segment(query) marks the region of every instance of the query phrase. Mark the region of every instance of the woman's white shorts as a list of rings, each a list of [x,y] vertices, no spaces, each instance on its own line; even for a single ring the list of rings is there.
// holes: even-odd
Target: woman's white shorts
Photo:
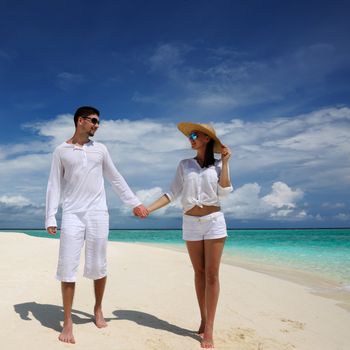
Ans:
[[[227,231],[226,224],[224,216],[222,212],[217,212],[204,216],[192,216],[184,214],[183,217],[183,223],[182,227],[183,235],[183,239],[187,241],[194,241],[215,239],[222,238],[227,236]]]
[[[107,211],[90,211],[81,213],[63,213],[62,218],[59,254],[58,264],[56,277],[59,281],[68,282],[75,282],[77,271],[79,264],[81,250],[85,242],[85,259],[84,276],[91,279],[96,280],[107,276],[107,260],[106,256],[109,227],[109,215]]]

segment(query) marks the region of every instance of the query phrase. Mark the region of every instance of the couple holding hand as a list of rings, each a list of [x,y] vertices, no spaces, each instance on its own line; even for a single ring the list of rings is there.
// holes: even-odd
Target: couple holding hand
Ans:
[[[135,195],[114,165],[106,147],[101,143],[90,140],[100,126],[99,112],[95,107],[84,106],[77,109],[74,116],[75,132],[72,138],[58,146],[53,152],[51,168],[47,189],[46,202],[46,217],[45,226],[49,234],[56,234],[57,229],[56,214],[60,204],[62,208],[62,216],[59,255],[56,277],[61,283],[64,313],[64,325],[58,340],[68,343],[75,343],[71,313],[75,288],[76,275],[79,264],[81,250],[85,241],[85,257],[84,276],[94,281],[95,300],[94,313],[96,326],[100,328],[107,326],[102,310],[102,301],[106,283],[107,269],[106,251],[109,231],[109,218],[104,185],[104,177],[108,180],[123,203],[133,208],[134,215],[142,218],[180,197],[183,208],[183,219],[182,232],[195,274],[195,288],[200,309],[201,321],[198,332],[201,336],[201,348],[214,348],[213,331],[215,313],[219,295],[219,267],[224,244],[227,234],[225,219],[220,209],[219,197],[228,195],[232,190],[229,174],[229,160],[231,153],[229,149],[221,143],[211,125],[194,123],[178,123],[178,129],[189,139],[192,149],[196,151],[196,157],[182,160],[178,166],[170,190],[146,208]],[[214,159],[214,153],[221,154],[221,159]]]

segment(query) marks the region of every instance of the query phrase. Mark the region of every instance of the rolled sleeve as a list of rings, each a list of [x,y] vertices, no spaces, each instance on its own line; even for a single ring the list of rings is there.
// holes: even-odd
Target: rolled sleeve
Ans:
[[[233,186],[232,185],[227,187],[222,187],[218,182],[218,196],[221,197],[225,197],[229,195],[233,190]]]
[[[177,168],[175,176],[171,184],[170,188],[165,194],[171,202],[175,200],[181,195],[183,188],[183,166],[182,162],[180,162]]]
[[[222,187],[218,181],[218,186],[217,193],[219,197],[225,197],[229,195],[233,190],[233,187],[231,183],[230,186]],[[222,170],[222,163],[220,160],[217,165],[218,178],[220,179]],[[228,176],[230,179],[230,176],[228,172]],[[229,168],[228,171],[229,173]]]
[[[57,227],[57,222],[55,216],[51,216],[47,218],[46,217],[45,224],[45,229],[47,229],[49,227]]]

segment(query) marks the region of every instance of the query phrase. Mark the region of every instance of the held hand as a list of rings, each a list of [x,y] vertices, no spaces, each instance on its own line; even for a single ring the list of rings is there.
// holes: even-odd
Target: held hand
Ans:
[[[47,232],[51,235],[55,235],[57,232],[57,227],[51,226],[47,228]]]
[[[221,153],[221,158],[222,162],[228,162],[228,161],[231,156],[231,154],[232,154],[230,149],[226,146],[222,146]]]
[[[133,213],[136,217],[137,216],[142,219],[146,218],[149,214],[148,210],[147,210],[143,204],[142,204],[138,206],[133,209]]]

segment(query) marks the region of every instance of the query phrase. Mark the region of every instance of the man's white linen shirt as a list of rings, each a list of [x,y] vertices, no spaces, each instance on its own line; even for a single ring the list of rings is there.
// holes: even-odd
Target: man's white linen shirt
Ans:
[[[140,201],[131,190],[122,176],[115,167],[107,149],[103,144],[94,141],[90,141],[82,146],[75,145],[64,142],[55,149],[53,153],[51,168],[47,189],[46,202],[46,215],[45,228],[52,226],[57,227],[57,222],[55,216],[61,203],[63,213],[70,213],[85,212],[93,210],[100,211],[107,211],[106,197],[104,185],[104,176],[111,183],[112,187],[124,204],[135,207],[141,204]]]
[[[171,185],[170,190],[166,194],[171,202],[181,196],[181,203],[183,207],[183,212],[186,212],[195,206],[203,207],[204,206],[220,206],[220,201],[219,197],[224,197],[234,190],[232,186],[222,187],[219,183],[220,176],[222,168],[222,164],[221,160],[215,160],[215,163],[207,168],[201,168],[197,161],[194,158],[182,160],[178,166],[175,177]]]

